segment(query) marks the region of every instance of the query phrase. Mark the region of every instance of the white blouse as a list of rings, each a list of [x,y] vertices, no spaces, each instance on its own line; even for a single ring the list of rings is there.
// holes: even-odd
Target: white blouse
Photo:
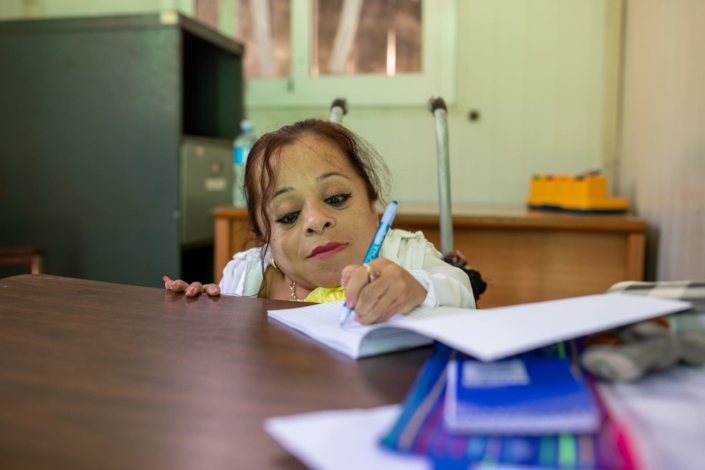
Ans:
[[[469,308],[475,308],[475,302],[468,276],[461,269],[453,267],[443,261],[441,255],[430,242],[426,240],[422,232],[413,233],[402,230],[391,229],[388,233],[380,251],[380,255],[408,270],[413,277],[428,291],[422,306],[426,307],[447,306]],[[253,297],[257,295],[263,281],[263,271],[270,263],[270,252],[268,248],[262,257],[262,248],[253,248],[236,254],[226,266],[219,285],[222,293]]]

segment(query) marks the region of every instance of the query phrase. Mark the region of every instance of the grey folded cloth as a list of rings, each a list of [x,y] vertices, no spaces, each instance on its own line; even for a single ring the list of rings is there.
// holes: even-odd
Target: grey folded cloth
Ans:
[[[705,365],[705,282],[679,281],[658,283],[624,282],[615,285],[607,292],[631,295],[641,295],[691,301],[695,307],[689,312],[669,316],[669,329],[656,322],[650,321],[628,326],[618,330],[622,343],[615,345],[595,345],[588,348],[581,354],[581,362],[586,369],[599,378],[612,381],[629,381],[636,380],[648,373],[666,370],[681,362],[692,365]]]

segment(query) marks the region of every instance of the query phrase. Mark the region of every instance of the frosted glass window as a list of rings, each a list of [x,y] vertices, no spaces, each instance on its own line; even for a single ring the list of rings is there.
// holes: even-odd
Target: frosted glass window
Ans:
[[[342,75],[369,74],[385,74],[389,76],[400,74],[421,72],[422,17],[422,0],[314,0],[311,63],[311,72],[312,76],[333,74]]]
[[[218,5],[217,0],[196,0],[194,6],[196,19],[214,29],[217,29],[218,23]]]
[[[245,44],[244,69],[246,78],[289,78],[291,69],[291,0],[237,0],[236,11],[236,38]]]

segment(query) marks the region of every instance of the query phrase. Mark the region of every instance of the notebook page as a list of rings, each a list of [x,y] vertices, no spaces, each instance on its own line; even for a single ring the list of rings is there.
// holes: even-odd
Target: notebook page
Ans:
[[[431,339],[422,334],[404,329],[388,328],[392,326],[401,326],[406,323],[433,317],[471,312],[471,310],[443,307],[433,309],[425,308],[418,308],[406,315],[395,315],[387,323],[371,325],[363,325],[351,319],[343,328],[339,323],[343,302],[331,302],[293,309],[267,311],[269,316],[307,335],[328,346],[353,358],[362,357],[410,348],[433,343]],[[363,339],[365,344],[362,348]]]
[[[345,329],[369,328],[362,341],[359,352],[358,357],[364,357],[432,344],[434,339],[423,334],[405,328],[406,323],[415,322],[419,320],[457,314],[468,314],[475,310],[446,307],[439,307],[435,308],[417,308],[405,315],[399,314],[392,317],[385,323],[375,325],[374,329],[352,322]]]
[[[273,318],[352,358],[357,358],[360,344],[364,336],[371,327],[363,327],[348,330],[340,327],[339,320],[343,302],[329,302],[300,308],[268,311],[268,315]]]
[[[483,361],[492,361],[540,347],[633,323],[686,310],[692,305],[688,302],[624,295],[600,294],[559,300],[473,311],[468,315],[448,315],[419,319],[412,321],[403,320],[404,327],[430,337]]]
[[[398,320],[406,322],[433,317],[436,318],[440,316],[446,316],[460,314],[466,314],[474,312],[476,309],[468,309],[449,307],[438,307],[434,308],[418,307],[405,315],[398,315],[389,320]]]

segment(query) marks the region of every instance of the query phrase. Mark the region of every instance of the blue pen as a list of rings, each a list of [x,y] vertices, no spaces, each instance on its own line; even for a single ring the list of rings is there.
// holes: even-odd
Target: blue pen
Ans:
[[[368,250],[363,263],[367,263],[377,258],[379,254],[381,247],[395,217],[398,209],[398,205],[397,201],[392,201],[386,208],[372,242]],[[354,309],[347,306],[348,305],[344,303],[340,318],[340,324],[343,325],[348,319]]]

